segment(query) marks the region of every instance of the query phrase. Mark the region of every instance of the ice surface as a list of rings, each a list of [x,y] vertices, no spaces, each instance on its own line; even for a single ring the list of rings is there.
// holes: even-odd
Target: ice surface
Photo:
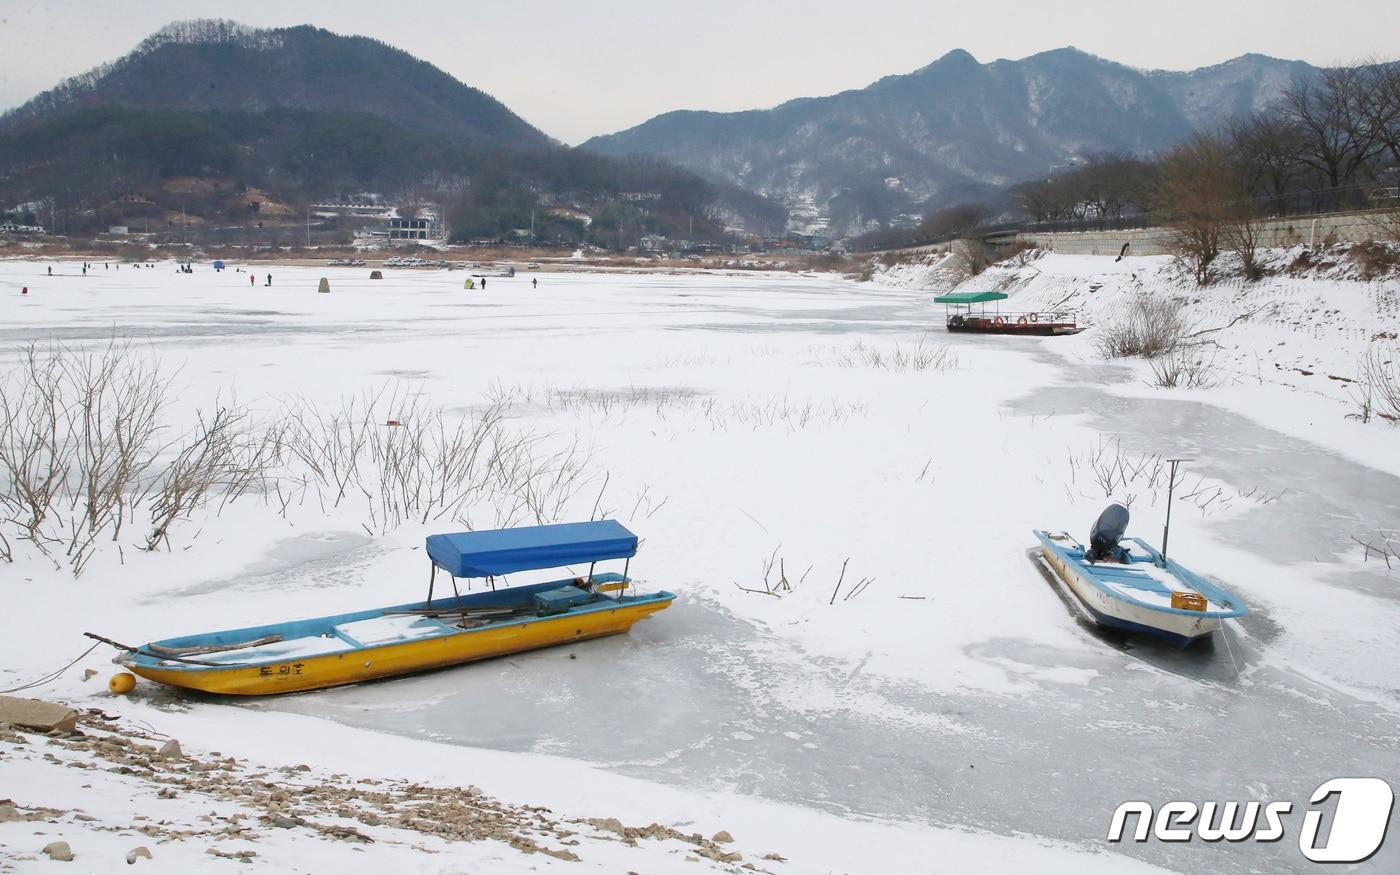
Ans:
[[[1299,400],[1273,384],[1189,394],[1147,392],[1134,369],[1095,361],[1073,340],[945,337],[927,294],[821,277],[542,274],[538,291],[503,280],[469,297],[451,274],[396,272],[374,285],[357,270],[280,268],[275,293],[204,274],[41,279],[42,267],[0,262],[0,285],[30,284],[30,297],[0,297],[0,356],[30,337],[105,340],[115,323],[184,368],[174,410],[187,418],[223,389],[264,411],[294,392],[328,402],[399,374],[432,402],[460,412],[509,394],[511,423],[587,446],[600,473],[563,513],[585,519],[598,505],[646,539],[630,570],[640,588],[678,591],[679,603],[620,637],[399,680],[231,707],[149,690],[142,719],[176,722],[206,714],[253,740],[292,711],[373,730],[502,753],[551,754],[674,789],[687,799],[753,797],[938,835],[940,825],[1048,837],[1101,851],[1110,812],[1126,799],[1305,799],[1326,777],[1400,774],[1400,587],[1383,565],[1362,563],[1350,537],[1400,520],[1400,481],[1372,431],[1346,421],[1335,398]],[[421,536],[450,527],[410,526],[383,537],[349,536],[365,523],[352,501],[324,509],[311,497],[283,519],[259,503],[239,502],[173,535],[169,553],[105,552],[77,585],[30,556],[15,568],[34,580],[31,603],[0,618],[0,631],[25,644],[0,680],[36,677],[82,650],[63,636],[79,624],[135,641],[347,611],[422,597],[428,579]],[[1128,452],[1192,457],[1186,472],[1228,492],[1229,506],[1176,506],[1171,555],[1244,598],[1252,612],[1203,649],[1180,653],[1086,629],[1026,555],[1035,527],[1083,535],[1108,497],[1065,461],[1107,436]],[[1185,871],[1301,871],[1295,843],[1264,845],[1132,845],[1111,850]],[[915,371],[861,364],[859,350],[909,351],[925,332],[957,353],[956,369]],[[1157,542],[1165,497],[1137,491],[1130,532]],[[782,599],[759,594],[769,558],[793,586]],[[1120,267],[1040,263],[1057,285],[1072,286],[1074,270],[1119,271]],[[76,680],[60,691],[76,702],[112,707]],[[1397,868],[1399,844],[1376,856],[1378,871]],[[1283,497],[1265,504],[1243,497],[1254,486]],[[472,509],[477,527],[493,524],[490,505]],[[331,277],[332,295],[314,294],[319,275]],[[874,580],[858,598],[844,598],[861,578]]]

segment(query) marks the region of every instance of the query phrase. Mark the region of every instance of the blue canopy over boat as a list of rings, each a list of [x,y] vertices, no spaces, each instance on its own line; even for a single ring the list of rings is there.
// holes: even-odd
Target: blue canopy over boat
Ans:
[[[426,548],[432,563],[455,577],[485,577],[535,569],[555,568],[571,564],[625,558],[635,555],[638,545],[638,537],[613,519],[588,522],[433,535],[426,537]]]

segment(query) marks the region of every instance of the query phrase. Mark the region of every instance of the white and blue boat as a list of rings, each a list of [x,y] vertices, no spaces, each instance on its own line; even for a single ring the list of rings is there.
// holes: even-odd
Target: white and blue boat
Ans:
[[[1041,556],[1079,606],[1100,626],[1156,637],[1183,648],[1218,631],[1224,619],[1243,617],[1249,610],[1239,598],[1165,556],[1140,538],[1124,538],[1129,514],[1121,505],[1111,505],[1096,523],[1088,549],[1067,533],[1034,532],[1041,545]]]

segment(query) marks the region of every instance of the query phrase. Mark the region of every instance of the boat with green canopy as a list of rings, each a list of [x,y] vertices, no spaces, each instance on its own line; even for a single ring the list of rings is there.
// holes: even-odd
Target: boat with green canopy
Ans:
[[[1083,330],[1067,314],[1056,312],[1002,312],[1000,303],[1010,297],[1004,293],[991,291],[950,293],[934,297],[934,303],[945,304],[947,330],[951,332],[1039,336],[1054,336],[1075,334]],[[988,311],[989,303],[993,308]]]

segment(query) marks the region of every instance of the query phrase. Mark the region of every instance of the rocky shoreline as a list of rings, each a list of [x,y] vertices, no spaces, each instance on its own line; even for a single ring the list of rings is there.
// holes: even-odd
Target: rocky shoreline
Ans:
[[[442,853],[458,842],[497,842],[523,855],[538,855],[560,861],[580,862],[601,842],[672,854],[715,871],[767,872],[732,848],[733,840],[726,831],[709,838],[655,823],[640,827],[626,826],[613,817],[566,819],[542,806],[504,804],[473,786],[439,786],[330,773],[308,764],[272,768],[216,751],[187,751],[179,741],[94,707],[77,711],[55,703],[0,697],[0,763],[11,773],[19,762],[55,770],[103,773],[130,792],[129,817],[114,820],[40,799],[0,799],[0,871],[16,871],[17,864],[42,858],[93,863],[84,838],[99,835],[127,837],[126,863],[160,859],[163,846],[174,844],[222,859],[250,864],[267,855],[258,845],[279,831],[293,831],[301,838],[356,847],[396,847],[426,854]],[[142,795],[175,802],[184,817],[144,810]],[[102,869],[121,861],[108,842]],[[768,852],[759,859],[782,863],[783,856]],[[97,793],[95,781],[84,781],[84,787]],[[15,827],[29,826],[32,838]]]

